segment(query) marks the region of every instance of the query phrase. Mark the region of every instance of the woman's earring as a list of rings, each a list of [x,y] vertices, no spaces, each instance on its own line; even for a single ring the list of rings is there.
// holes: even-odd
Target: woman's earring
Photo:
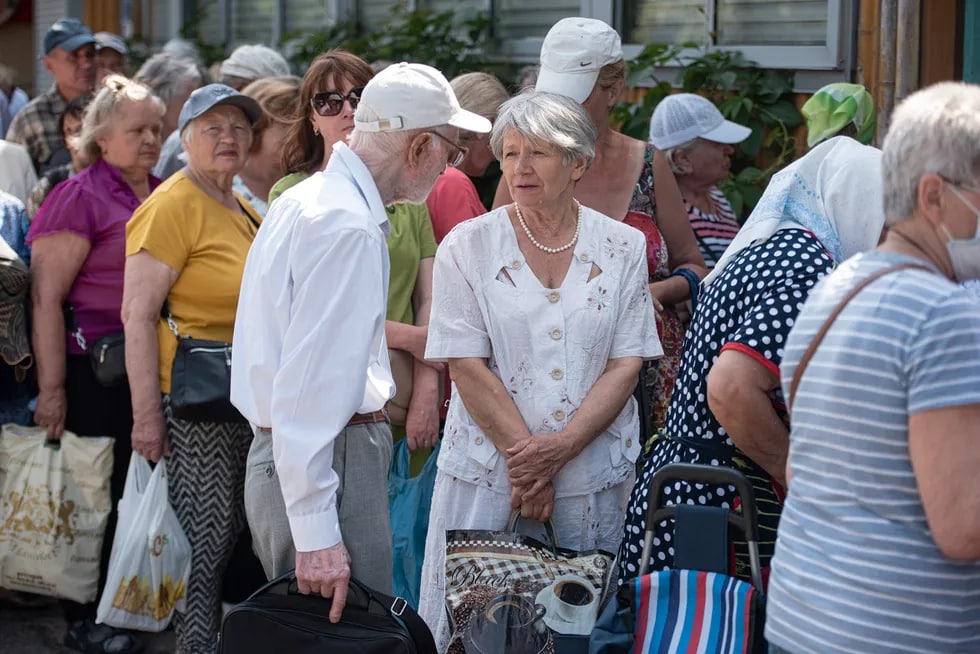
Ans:
[[[313,127],[313,131],[315,135],[319,136],[320,132],[319,128],[314,122]]]

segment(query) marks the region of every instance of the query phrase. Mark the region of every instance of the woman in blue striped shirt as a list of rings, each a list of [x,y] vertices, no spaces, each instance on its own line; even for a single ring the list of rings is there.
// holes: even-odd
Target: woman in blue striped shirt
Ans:
[[[848,260],[811,293],[787,341],[782,369],[782,389],[788,398],[797,376],[786,477],[791,479],[772,566],[766,635],[775,652],[809,653],[980,652],[980,417],[980,302],[962,283],[980,278],[980,87],[947,82],[913,94],[894,113],[882,154],[884,207],[889,233],[878,250]],[[880,271],[886,271],[844,305],[799,376],[800,361],[819,331],[852,288]]]

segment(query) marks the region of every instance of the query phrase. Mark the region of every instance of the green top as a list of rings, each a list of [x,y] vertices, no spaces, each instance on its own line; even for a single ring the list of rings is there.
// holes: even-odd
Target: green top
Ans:
[[[274,184],[270,191],[267,203],[271,206],[272,202],[287,190],[310,176],[309,173],[301,172],[295,172],[286,175]]]
[[[400,203],[387,207],[388,215],[391,231],[387,239],[391,269],[388,294],[387,319],[400,323],[414,324],[414,308],[412,302],[412,296],[416,283],[420,260],[435,256],[437,246],[430,216],[426,205]]]
[[[420,260],[435,256],[437,246],[430,217],[426,205],[400,203],[386,207],[391,230],[387,238],[390,261],[390,275],[386,319],[405,324],[414,324],[414,311],[412,296],[417,278]],[[269,197],[270,206],[276,197],[310,176],[302,171],[283,176],[272,188]]]

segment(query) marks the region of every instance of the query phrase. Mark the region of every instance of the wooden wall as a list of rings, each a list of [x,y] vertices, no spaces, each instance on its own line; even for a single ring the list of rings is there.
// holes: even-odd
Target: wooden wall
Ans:
[[[83,22],[91,28],[93,32],[106,31],[121,34],[121,13],[119,0],[83,0]]]

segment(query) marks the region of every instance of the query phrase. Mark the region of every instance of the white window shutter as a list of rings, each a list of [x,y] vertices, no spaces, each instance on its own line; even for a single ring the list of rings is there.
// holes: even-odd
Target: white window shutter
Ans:
[[[625,17],[629,24],[624,26],[624,40],[629,43],[646,44],[650,43],[677,44],[688,42],[704,43],[707,33],[706,0],[640,0],[633,9],[634,15]]]
[[[357,7],[358,21],[362,29],[369,32],[380,28],[388,18],[394,5],[391,0],[358,0]]]
[[[541,38],[558,20],[570,16],[577,16],[581,14],[581,0],[495,0],[496,31],[494,36],[505,39],[517,39],[527,37]]]
[[[626,41],[632,43],[669,43],[678,44],[689,41],[704,43],[709,31],[715,32],[711,44],[723,46],[820,45],[826,44],[829,6],[828,0],[639,0],[632,17],[627,16]]]
[[[282,0],[284,16],[284,32],[294,32],[311,33],[326,29],[330,23],[330,18],[326,4],[324,0]]]
[[[233,46],[244,44],[257,43],[269,45],[273,42],[273,31],[277,9],[277,0],[237,0],[232,4],[231,21],[232,27],[231,40]]]
[[[827,37],[828,5],[827,0],[717,0],[717,22],[718,32],[716,44],[721,45],[823,45]]]

